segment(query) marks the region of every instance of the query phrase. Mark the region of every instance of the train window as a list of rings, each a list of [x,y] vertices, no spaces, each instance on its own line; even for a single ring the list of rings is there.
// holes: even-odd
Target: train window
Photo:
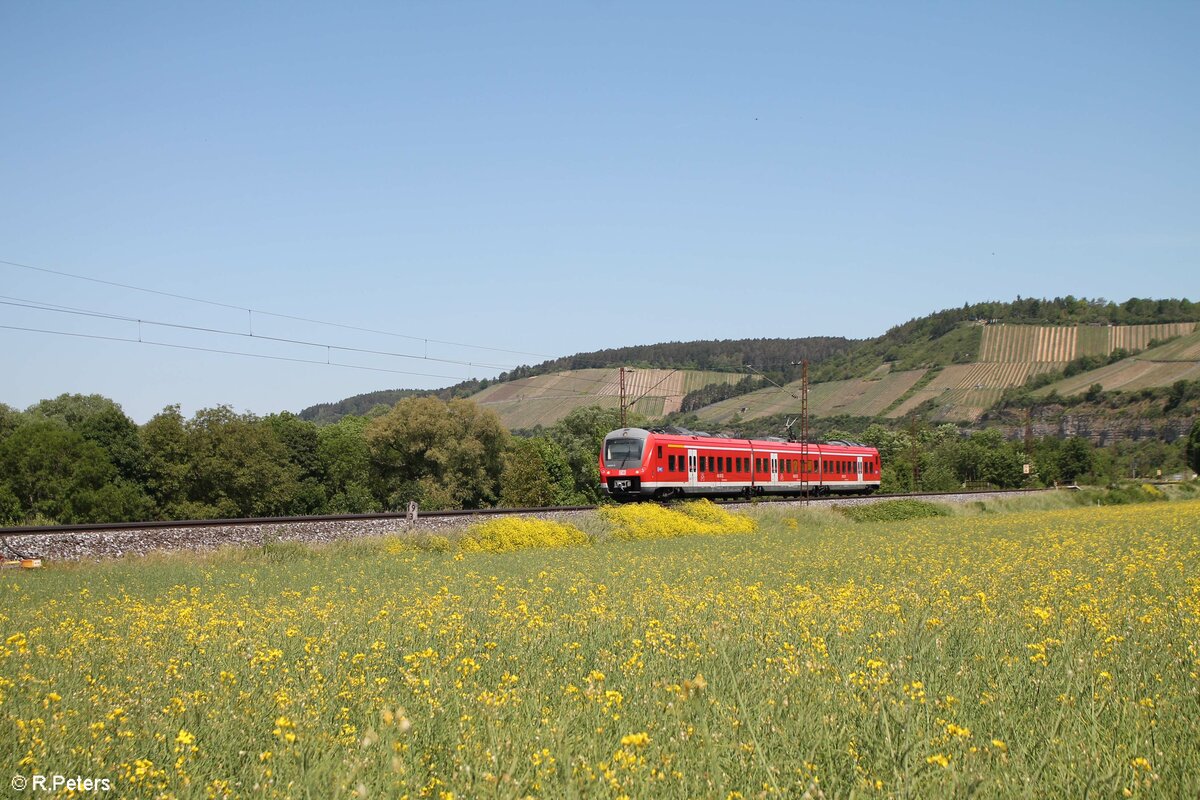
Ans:
[[[668,456],[668,470],[672,472],[676,471],[676,458],[673,454]]]
[[[742,472],[742,457],[735,457],[735,472]]]
[[[707,457],[708,469],[709,472],[715,471],[715,459],[712,455]]]
[[[726,457],[717,457],[717,471],[722,472],[726,471]]]
[[[657,446],[657,458],[661,459],[663,455],[661,446]]]

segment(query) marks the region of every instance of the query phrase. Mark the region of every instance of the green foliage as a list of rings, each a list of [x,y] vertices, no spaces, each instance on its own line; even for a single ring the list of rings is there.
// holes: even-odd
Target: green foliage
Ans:
[[[1200,473],[1200,419],[1197,419],[1192,426],[1186,442],[1186,460],[1189,467],[1195,472]]]
[[[1095,462],[1092,445],[1086,438],[1074,436],[1064,440],[1059,451],[1056,466],[1061,480],[1068,482],[1074,482],[1091,472]]]
[[[1150,484],[1124,484],[1106,490],[1097,497],[1098,505],[1122,505],[1160,501],[1164,501],[1168,499],[1165,493]]]
[[[447,508],[476,508],[492,505],[497,497],[509,435],[493,412],[481,409],[469,400],[452,400],[448,403],[427,397],[403,399],[388,413],[371,421],[365,432],[371,459],[376,499],[388,508],[401,508],[414,499],[424,508],[432,510]]]
[[[296,469],[300,485],[288,505],[300,514],[310,514],[322,512],[327,506],[327,496],[324,481],[324,466],[319,451],[319,430],[316,424],[303,420],[288,411],[265,417],[264,422],[288,453],[288,460]]]
[[[949,515],[949,511],[944,506],[933,503],[908,499],[899,499],[852,506],[841,506],[837,509],[846,516],[856,522],[869,522],[900,521]]]
[[[0,511],[9,522],[40,516],[63,523],[137,519],[149,511],[149,502],[137,486],[123,480],[102,448],[59,422],[47,419],[36,419],[17,428],[0,443]]]
[[[126,415],[117,403],[100,395],[63,394],[53,400],[42,400],[27,411],[28,418],[55,421],[101,447],[123,478],[132,481],[140,481],[143,464],[143,456],[137,425]]]
[[[505,467],[501,480],[500,505],[510,507],[533,507],[580,504],[581,500],[576,491],[572,472],[565,449],[554,440],[544,437],[515,439],[505,457]]]
[[[318,438],[317,451],[325,479],[325,486],[328,497],[327,510],[332,513],[365,513],[376,507],[370,488],[370,451],[364,435],[369,421],[364,417],[344,416],[337,423],[318,427]]]

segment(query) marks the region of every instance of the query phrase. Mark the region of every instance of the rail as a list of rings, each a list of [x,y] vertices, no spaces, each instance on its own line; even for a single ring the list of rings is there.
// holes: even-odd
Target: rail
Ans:
[[[163,529],[248,526],[385,520],[389,519],[408,520],[411,514],[405,511],[357,514],[320,515],[183,520],[162,520],[131,522],[89,523],[62,525],[0,527],[0,537],[82,534]],[[1019,489],[961,490],[862,495],[833,495],[810,499],[833,503],[864,499],[877,500],[948,496],[1036,493],[1056,490],[1055,489]],[[595,505],[509,508],[501,507],[419,512],[419,518],[436,518],[587,511],[599,508]],[[781,502],[797,502],[799,498],[772,497],[747,500],[740,498],[721,498],[723,503],[752,505]]]

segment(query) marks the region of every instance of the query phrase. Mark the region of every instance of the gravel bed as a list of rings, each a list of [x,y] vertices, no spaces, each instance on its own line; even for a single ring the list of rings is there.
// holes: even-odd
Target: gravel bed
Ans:
[[[109,530],[101,532],[0,537],[0,553],[5,559],[40,558],[46,561],[68,561],[142,556],[152,552],[189,551],[210,551],[225,547],[256,547],[275,542],[327,543],[339,540],[395,534],[441,534],[460,530],[474,523],[494,516],[456,516],[452,517],[420,517],[413,525],[402,519],[302,522],[282,524],[163,528],[147,530]],[[539,517],[566,520],[588,512],[575,511],[538,514]]]
[[[225,547],[257,547],[274,542],[328,543],[339,540],[395,534],[442,534],[459,531],[477,521],[493,517],[454,516],[450,517],[421,517],[413,524],[401,519],[306,522],[278,524],[164,528],[148,530],[115,530],[92,533],[27,535],[0,537],[0,553],[5,559],[40,558],[47,562],[108,559],[129,556],[143,556],[152,552],[191,551],[210,551]],[[808,501],[808,507],[867,504],[897,498],[881,497],[816,498]],[[1009,496],[1009,493],[965,493],[914,498],[945,503],[969,502],[996,496]],[[773,500],[757,503],[727,503],[724,507],[783,507],[804,506],[803,500]],[[592,511],[568,511],[526,515],[560,521],[571,521]]]

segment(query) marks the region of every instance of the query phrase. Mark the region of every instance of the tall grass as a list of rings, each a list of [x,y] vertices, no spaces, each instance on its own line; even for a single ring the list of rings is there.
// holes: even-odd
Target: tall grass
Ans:
[[[1200,735],[1196,699],[1200,668],[1200,501],[1012,512],[997,504],[953,517],[854,523],[833,511],[759,507],[753,533],[625,540],[609,535],[590,545],[493,552],[421,551],[396,538],[313,550],[289,547],[0,573],[0,760],[17,774],[60,773],[113,779],[115,796],[506,797],[1012,796],[1195,796],[1200,790]]]

